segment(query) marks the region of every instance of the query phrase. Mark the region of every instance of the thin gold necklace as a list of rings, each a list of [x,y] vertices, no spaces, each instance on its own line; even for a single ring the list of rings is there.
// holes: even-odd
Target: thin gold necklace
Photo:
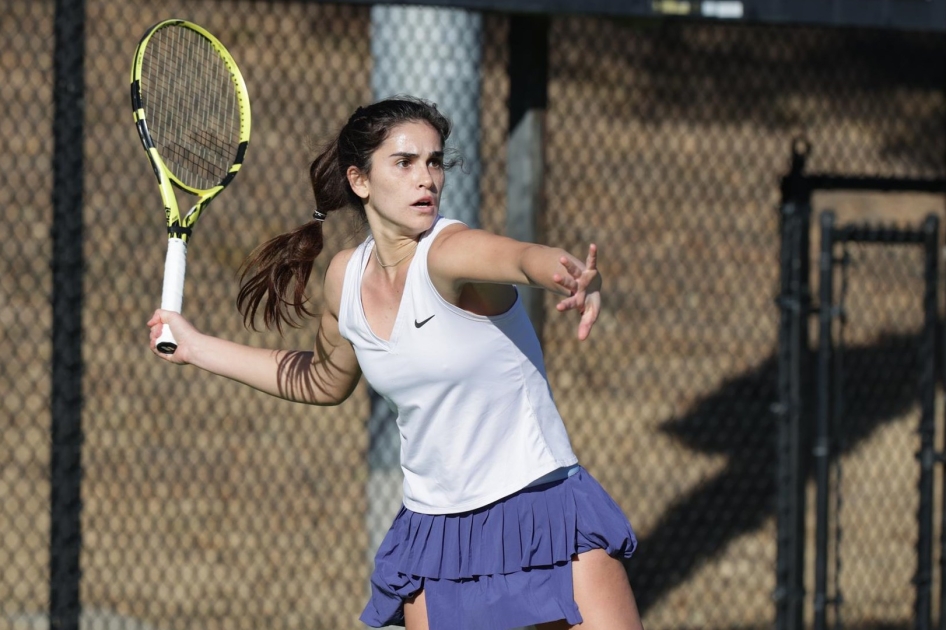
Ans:
[[[398,265],[405,260],[411,255],[413,254],[417,247],[417,243],[415,240],[415,247],[404,256],[395,262],[394,263],[386,264],[382,262],[379,256],[377,245],[374,249],[375,256],[379,264],[383,268],[387,268],[394,267]]]

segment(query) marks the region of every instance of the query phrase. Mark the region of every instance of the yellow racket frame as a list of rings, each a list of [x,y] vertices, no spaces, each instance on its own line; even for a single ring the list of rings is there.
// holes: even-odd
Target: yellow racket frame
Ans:
[[[169,238],[178,238],[186,242],[202,212],[214,197],[229,184],[241,168],[249,141],[251,128],[250,102],[244,79],[235,61],[224,45],[206,29],[192,22],[181,19],[168,19],[157,23],[149,28],[138,44],[131,70],[131,98],[136,126],[157,178],[164,205]],[[239,143],[235,159],[226,176],[214,187],[207,189],[199,189],[184,184],[169,170],[155,147],[149,131],[141,97],[141,76],[144,56],[148,43],[156,32],[169,27],[183,27],[198,33],[210,43],[228,68],[237,94],[240,114]],[[182,218],[173,187],[199,197],[197,201]]]

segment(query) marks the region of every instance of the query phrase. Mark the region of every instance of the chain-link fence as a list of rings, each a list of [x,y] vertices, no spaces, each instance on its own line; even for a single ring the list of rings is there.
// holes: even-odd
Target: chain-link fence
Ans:
[[[548,24],[548,70],[541,239],[580,253],[595,241],[607,290],[604,311],[589,342],[576,341],[573,318],[558,316],[549,297],[543,339],[550,380],[579,457],[628,513],[642,541],[629,571],[647,628],[761,628],[773,625],[776,582],[775,418],[779,261],[779,179],[788,169],[793,137],[809,138],[812,170],[859,175],[942,177],[946,174],[946,45],[939,34],[551,15]],[[164,258],[163,215],[153,175],[134,128],[128,94],[130,58],[145,28],[165,17],[184,17],[206,26],[229,47],[245,75],[253,105],[253,135],[242,173],[202,218],[191,246],[184,311],[199,328],[254,346],[310,347],[314,324],[279,335],[246,331],[234,307],[240,264],[256,244],[305,221],[311,212],[307,162],[356,106],[383,95],[376,79],[372,7],[306,2],[86,0],[84,36],[83,247],[82,345],[81,598],[85,628],[353,628],[365,599],[374,534],[392,517],[377,510],[370,397],[363,386],[340,408],[313,408],[285,403],[191,368],[175,369],[149,354],[145,322],[159,300]],[[0,249],[0,328],[5,354],[0,369],[0,628],[48,628],[53,334],[53,50],[55,7],[53,0],[0,0],[0,208],[8,234]],[[480,55],[443,41],[435,52],[447,62],[477,64],[476,109],[446,113],[476,131],[475,169],[451,171],[447,194],[475,195],[482,227],[499,233],[506,230],[510,15],[478,15]],[[895,463],[913,457],[905,423],[891,422],[849,449],[843,517],[852,533],[877,513],[915,510]],[[942,197],[834,195],[831,206],[869,220],[944,211]],[[852,627],[910,627],[911,609],[870,586]],[[325,226],[328,243],[311,276],[319,280],[331,255],[362,238],[353,225],[334,220]],[[860,557],[880,574],[908,578],[914,551]],[[912,326],[888,301],[867,336],[898,335]],[[890,482],[857,502],[857,485],[881,477]],[[901,535],[893,530],[863,537],[865,550]],[[852,561],[848,598],[866,574]],[[403,63],[402,71],[426,74],[430,67]],[[864,312],[878,307],[868,292]]]

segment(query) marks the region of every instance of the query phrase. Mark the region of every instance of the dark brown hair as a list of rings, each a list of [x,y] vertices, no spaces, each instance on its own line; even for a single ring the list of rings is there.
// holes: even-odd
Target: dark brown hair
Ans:
[[[366,221],[363,202],[348,184],[347,171],[351,165],[368,174],[371,168],[371,156],[386,139],[395,126],[410,122],[427,122],[438,132],[444,146],[450,134],[452,124],[438,110],[435,104],[417,98],[400,96],[357,108],[335,138],[311,164],[309,170],[318,218],[270,240],[254,250],[243,265],[237,304],[246,325],[254,329],[257,312],[262,307],[264,326],[282,331],[282,325],[297,326],[303,317],[315,315],[306,305],[305,289],[311,272],[313,262],[323,249],[322,221],[338,210],[353,209]]]

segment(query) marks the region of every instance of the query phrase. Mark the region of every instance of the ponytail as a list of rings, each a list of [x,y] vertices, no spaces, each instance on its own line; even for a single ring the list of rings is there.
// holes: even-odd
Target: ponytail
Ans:
[[[243,317],[245,325],[255,330],[257,313],[262,309],[263,324],[269,329],[276,328],[280,333],[284,324],[296,328],[302,318],[315,315],[308,307],[305,292],[314,261],[322,251],[324,244],[322,225],[329,213],[352,206],[363,212],[363,206],[348,184],[347,177],[338,164],[337,138],[310,164],[310,179],[316,198],[316,209],[312,220],[263,244],[253,251],[242,266],[240,290],[237,299],[237,306]]]

